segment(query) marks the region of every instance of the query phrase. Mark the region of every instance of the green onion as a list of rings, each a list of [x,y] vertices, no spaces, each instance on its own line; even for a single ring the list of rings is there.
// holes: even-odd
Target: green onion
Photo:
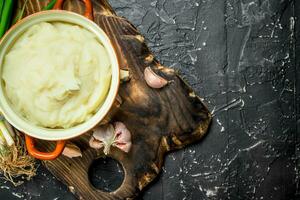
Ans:
[[[0,0],[0,17],[2,14],[3,9],[5,1],[6,0]]]
[[[0,152],[2,148],[3,149],[6,144],[6,141],[2,133],[0,131]]]
[[[2,11],[0,23],[0,39],[3,36],[8,29],[9,28],[12,16],[14,0],[5,0],[4,6]]]
[[[7,120],[4,120],[4,122],[5,126],[10,134],[13,138],[15,137],[15,133],[12,126],[9,124]]]
[[[8,146],[12,146],[14,143],[13,134],[7,127],[4,122],[5,121],[0,120],[0,130],[1,138],[4,138],[6,143]]]
[[[24,13],[26,6],[28,2],[28,0],[25,0],[25,3],[24,3],[22,8],[18,8],[16,16],[13,20],[12,24],[16,24],[17,22],[23,18]]]
[[[48,5],[43,8],[43,10],[51,10],[54,6],[57,0],[52,0]]]

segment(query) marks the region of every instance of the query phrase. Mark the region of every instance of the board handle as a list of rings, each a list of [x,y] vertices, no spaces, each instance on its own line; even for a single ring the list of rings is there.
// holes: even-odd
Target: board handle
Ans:
[[[93,8],[91,0],[82,0],[85,4],[86,9],[85,10],[84,16],[89,19],[93,21],[94,17],[93,16]],[[62,7],[64,0],[57,0],[57,1],[54,6],[53,9],[60,10],[64,9]]]
[[[56,142],[56,146],[53,152],[42,152],[36,149],[35,146],[34,141],[35,139],[31,137],[26,134],[25,135],[25,141],[27,149],[29,154],[34,157],[41,160],[53,160],[59,156],[62,152],[64,149],[66,142],[67,141],[61,140]]]

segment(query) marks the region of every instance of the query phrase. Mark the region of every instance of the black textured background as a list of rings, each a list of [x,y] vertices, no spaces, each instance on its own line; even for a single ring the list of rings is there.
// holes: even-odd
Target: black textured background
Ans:
[[[161,200],[242,199],[240,200],[257,199],[295,200],[300,198],[300,170],[299,121],[300,59],[299,29],[300,0],[109,0],[119,15],[126,17],[138,28],[147,39],[150,47],[162,63],[178,70],[203,99],[215,116],[209,134],[201,142],[185,149],[168,155],[161,176],[141,195],[140,199],[149,200]],[[14,189],[10,184],[0,181],[0,199],[7,200],[20,199],[69,200],[74,199],[65,186],[60,183],[41,166],[37,177],[23,186]]]

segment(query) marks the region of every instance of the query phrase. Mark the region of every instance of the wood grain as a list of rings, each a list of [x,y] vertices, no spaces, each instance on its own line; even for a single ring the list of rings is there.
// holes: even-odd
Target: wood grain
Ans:
[[[95,21],[107,34],[110,38],[117,52],[118,59],[121,67],[129,70],[131,79],[130,81],[122,84],[119,92],[122,102],[116,103],[114,115],[109,117],[112,121],[120,121],[124,123],[132,134],[133,147],[128,154],[123,152],[116,148],[112,148],[109,156],[119,161],[123,166],[125,173],[125,178],[120,188],[113,192],[109,193],[103,192],[93,187],[89,181],[88,170],[93,161],[103,155],[102,149],[96,150],[89,148],[88,144],[89,132],[73,141],[80,147],[83,153],[83,158],[70,159],[63,156],[53,161],[44,162],[45,166],[59,179],[68,186],[71,186],[72,190],[79,198],[92,200],[101,199],[131,199],[137,196],[142,189],[147,185],[160,173],[163,163],[164,156],[166,152],[182,148],[187,145],[198,141],[204,136],[208,129],[211,121],[211,115],[198,96],[196,96],[191,88],[173,70],[163,66],[155,59],[145,43],[143,38],[132,24],[125,19],[117,16],[106,0],[93,0]],[[171,82],[164,89],[151,89],[146,83],[143,77],[143,70],[149,66],[157,73]],[[25,10],[27,15],[40,11],[49,1],[45,0],[30,0]],[[64,9],[80,13],[84,13],[84,4],[77,0],[67,0],[64,5]],[[41,142],[41,146],[46,150],[53,148],[49,143]],[[20,0],[19,7],[23,4],[25,0]]]

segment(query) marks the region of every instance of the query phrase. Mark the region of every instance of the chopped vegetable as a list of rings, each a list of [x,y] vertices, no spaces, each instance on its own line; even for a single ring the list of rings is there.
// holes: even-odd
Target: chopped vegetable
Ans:
[[[57,0],[52,0],[48,5],[43,8],[43,10],[51,10],[54,6]]]
[[[14,1],[15,0],[5,0],[3,9],[1,14],[0,27],[0,39],[3,36],[8,29],[9,28],[12,16]]]

